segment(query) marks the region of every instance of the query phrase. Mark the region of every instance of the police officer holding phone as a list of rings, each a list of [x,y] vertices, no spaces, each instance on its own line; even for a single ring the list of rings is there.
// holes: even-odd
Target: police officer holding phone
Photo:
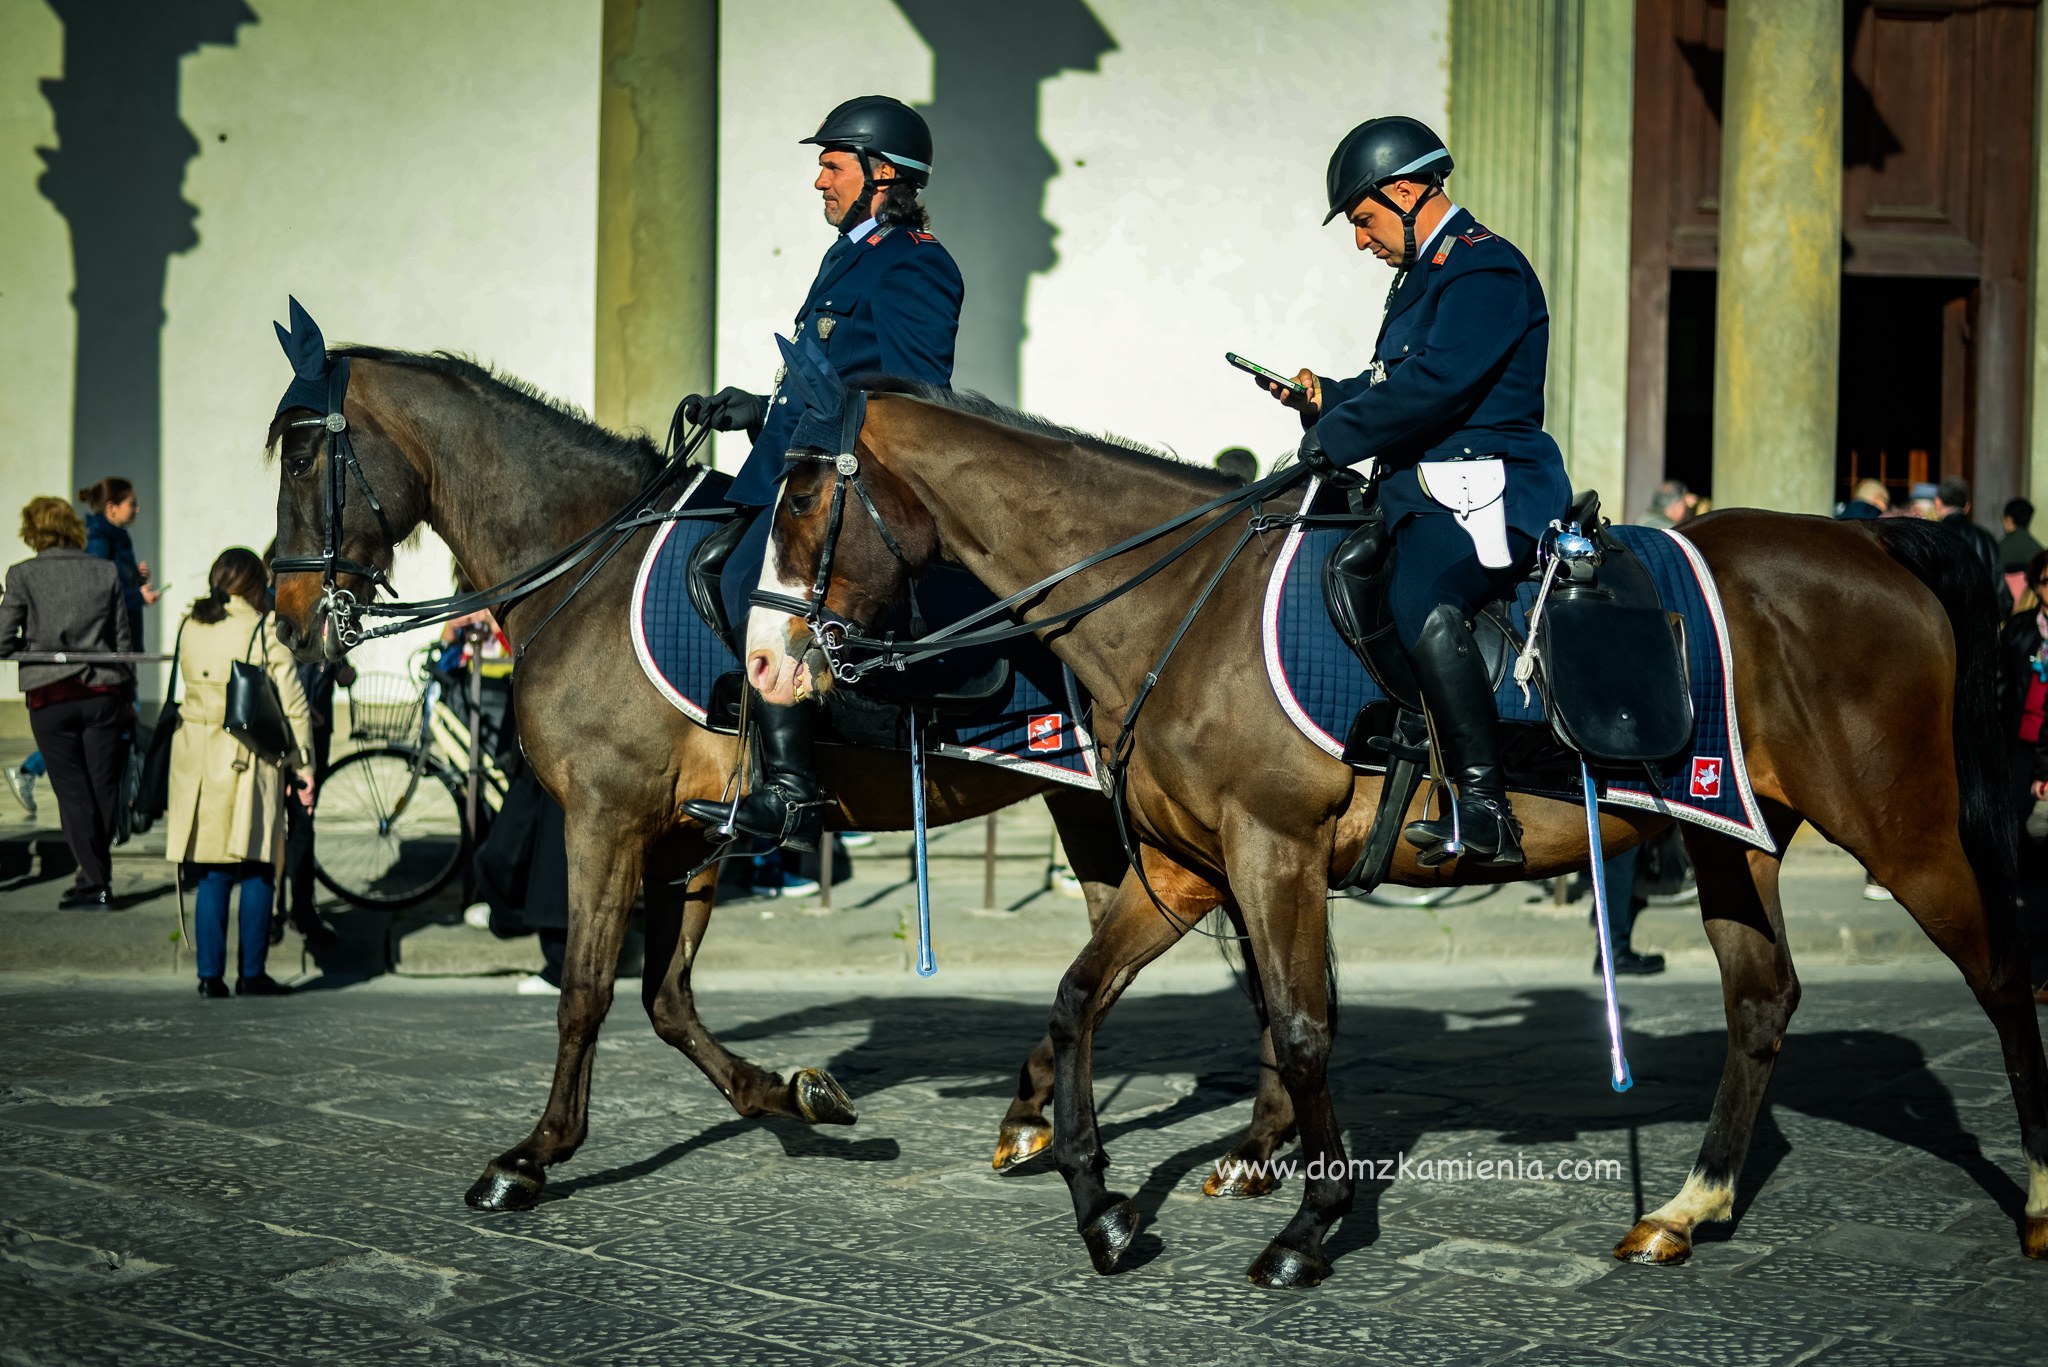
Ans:
[[[1370,367],[1351,380],[1329,380],[1302,369],[1293,386],[1256,381],[1278,400],[1301,413],[1306,432],[1299,459],[1326,479],[1360,465],[1379,467],[1378,495],[1393,540],[1388,598],[1396,629],[1409,656],[1456,799],[1459,852],[1446,849],[1454,837],[1450,819],[1413,821],[1403,833],[1426,867],[1454,858],[1491,866],[1520,865],[1524,859],[1498,756],[1493,689],[1467,623],[1476,611],[1528,573],[1543,529],[1570,506],[1571,489],[1559,449],[1542,428],[1549,320],[1542,288],[1525,256],[1449,200],[1444,185],[1454,163],[1442,139],[1416,119],[1396,116],[1371,119],[1344,137],[1328,164],[1326,223],[1342,214],[1352,224],[1356,245],[1396,270]]]
[[[835,237],[795,318],[797,343],[815,345],[842,379],[881,372],[940,385],[950,384],[963,287],[957,264],[928,231],[929,218],[917,195],[932,171],[933,145],[929,128],[915,111],[891,97],[872,95],[848,100],[832,110],[812,136],[799,141],[820,148],[814,184]],[[717,431],[749,431],[755,442],[727,497],[752,512],[753,523],[729,557],[720,582],[728,619],[741,635],[769,542],[771,511],[786,471],[785,452],[804,410],[801,399],[784,391],[778,377],[777,392],[764,396],[728,386],[706,403],[705,414]],[[805,853],[817,850],[824,794],[811,772],[813,709],[808,706],[770,707],[755,699],[752,709],[764,780],[739,803],[734,823],[739,830]],[[694,800],[684,804],[685,814],[708,825],[722,825],[731,809],[722,803]]]

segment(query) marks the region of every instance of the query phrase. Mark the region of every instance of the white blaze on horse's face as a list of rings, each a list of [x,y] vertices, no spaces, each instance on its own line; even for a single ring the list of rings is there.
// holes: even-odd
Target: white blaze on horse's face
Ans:
[[[748,611],[745,645],[746,674],[749,682],[769,704],[789,705],[808,699],[814,690],[809,670],[790,649],[792,640],[809,632],[800,619],[773,609],[755,606]],[[760,590],[807,601],[812,585],[793,583],[782,578],[778,569],[780,532],[771,532],[758,584]],[[772,528],[783,497],[779,491],[776,504],[768,511]]]

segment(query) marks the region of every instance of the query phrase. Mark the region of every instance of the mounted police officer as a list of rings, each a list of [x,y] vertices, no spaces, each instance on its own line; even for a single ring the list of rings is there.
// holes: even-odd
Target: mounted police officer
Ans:
[[[841,378],[884,373],[946,386],[951,380],[963,285],[956,263],[930,233],[928,216],[918,197],[932,170],[933,146],[929,129],[918,113],[891,97],[872,95],[849,100],[834,109],[805,144],[820,147],[815,187],[836,237],[795,317],[797,343],[814,344]],[[801,399],[783,392],[779,376],[775,393],[765,396],[730,387],[712,397],[705,410],[716,430],[749,432],[755,442],[727,497],[753,521],[725,564],[720,585],[729,621],[742,633],[769,539],[772,509],[786,470],[785,451],[804,409]],[[802,851],[816,850],[824,794],[811,772],[813,708],[765,706],[757,697],[752,708],[763,779],[739,804],[733,820],[739,830]],[[713,826],[722,826],[731,810],[722,802],[690,801],[684,814]]]
[[[1417,680],[1445,772],[1456,788],[1456,838],[1450,819],[1413,821],[1403,832],[1427,867],[1454,857],[1483,865],[1520,865],[1524,860],[1499,761],[1493,689],[1468,624],[1477,610],[1529,573],[1541,533],[1570,505],[1571,489],[1559,449],[1542,428],[1549,319],[1542,289],[1526,257],[1449,200],[1444,186],[1454,161],[1440,137],[1415,119],[1396,116],[1371,119],[1344,137],[1328,165],[1326,223],[1343,214],[1354,228],[1356,244],[1396,270],[1371,366],[1353,380],[1328,380],[1302,370],[1299,392],[1259,382],[1304,418],[1301,461],[1326,478],[1352,478],[1349,468],[1374,461],[1381,475],[1377,493],[1392,539],[1388,606]]]

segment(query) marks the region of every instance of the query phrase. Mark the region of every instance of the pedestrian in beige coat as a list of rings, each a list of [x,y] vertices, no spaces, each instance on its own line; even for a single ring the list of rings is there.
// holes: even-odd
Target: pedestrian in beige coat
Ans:
[[[311,804],[311,782],[298,776],[310,768],[309,708],[289,651],[278,642],[268,620],[268,579],[260,559],[246,548],[230,548],[217,558],[209,575],[210,593],[196,602],[180,629],[178,659],[181,724],[173,739],[166,820],[167,858],[196,872],[194,932],[201,996],[223,998],[229,892],[239,884],[240,960],[236,994],[270,995],[288,991],[265,973],[276,862],[285,826],[284,804],[289,798]],[[281,770],[260,758],[222,728],[231,665],[238,660],[262,665],[274,681],[293,735],[294,752]]]

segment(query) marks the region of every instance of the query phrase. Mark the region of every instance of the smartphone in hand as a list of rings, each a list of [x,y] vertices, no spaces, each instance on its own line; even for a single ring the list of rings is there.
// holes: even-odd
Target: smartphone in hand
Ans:
[[[1297,395],[1306,393],[1305,387],[1293,380],[1252,362],[1233,352],[1225,352],[1225,359],[1231,365]]]

